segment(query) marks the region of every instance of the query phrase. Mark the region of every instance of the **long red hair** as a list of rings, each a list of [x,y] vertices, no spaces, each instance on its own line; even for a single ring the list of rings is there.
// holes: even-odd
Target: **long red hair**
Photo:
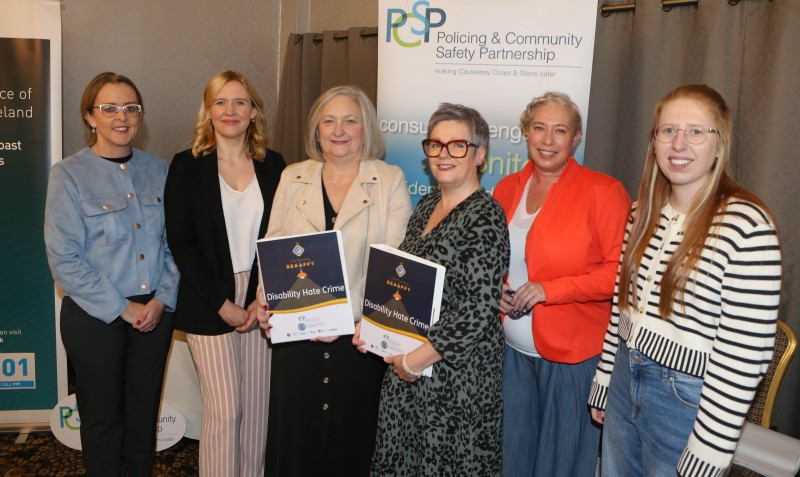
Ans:
[[[731,198],[739,198],[761,207],[769,216],[771,223],[775,223],[766,205],[752,193],[734,180],[730,172],[730,150],[732,134],[732,122],[730,112],[722,96],[709,86],[701,84],[691,84],[678,87],[663,97],[656,107],[651,134],[653,134],[659,122],[662,111],[666,104],[677,99],[688,99],[697,103],[708,115],[712,123],[707,126],[717,130],[719,145],[719,153],[712,167],[710,178],[693,199],[686,214],[683,240],[675,252],[670,258],[660,284],[659,312],[662,319],[668,319],[672,314],[675,303],[685,303],[685,290],[688,277],[699,259],[709,235],[713,233],[717,216]],[[671,191],[670,182],[658,167],[652,138],[648,147],[632,228],[628,238],[619,278],[618,307],[622,310],[637,306],[636,289],[639,265],[643,258],[650,239],[656,232],[661,210],[668,199]]]

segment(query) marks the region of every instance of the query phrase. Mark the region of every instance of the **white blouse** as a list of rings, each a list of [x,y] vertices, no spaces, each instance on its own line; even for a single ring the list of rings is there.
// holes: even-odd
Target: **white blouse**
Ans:
[[[531,181],[530,178],[525,187],[520,201],[508,226],[510,245],[510,260],[508,278],[508,282],[511,289],[515,290],[528,281],[528,268],[525,255],[527,236],[540,209],[528,214],[526,207],[527,197]],[[506,316],[503,322],[506,343],[513,348],[522,353],[529,356],[540,357],[536,349],[532,333],[532,311],[516,320]]]
[[[264,210],[263,198],[255,175],[245,190],[240,192],[230,187],[220,174],[219,178],[221,195],[227,233],[234,273],[250,271],[254,261],[260,223]]]

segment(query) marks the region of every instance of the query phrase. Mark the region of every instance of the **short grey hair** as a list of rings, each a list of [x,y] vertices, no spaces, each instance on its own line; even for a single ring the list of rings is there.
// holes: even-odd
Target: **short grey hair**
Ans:
[[[540,107],[546,105],[554,105],[564,107],[570,112],[572,119],[573,135],[582,132],[582,119],[580,111],[578,107],[566,93],[556,92],[546,92],[541,96],[533,98],[528,104],[520,117],[520,128],[523,134],[527,137],[528,132],[532,122],[535,111]],[[576,142],[572,152],[576,149],[580,142]]]
[[[441,103],[438,108],[432,115],[428,124],[428,138],[430,138],[430,133],[439,122],[448,121],[457,121],[466,124],[469,130],[470,138],[470,142],[479,147],[489,147],[489,127],[486,121],[478,111],[472,108],[459,104],[445,103]]]

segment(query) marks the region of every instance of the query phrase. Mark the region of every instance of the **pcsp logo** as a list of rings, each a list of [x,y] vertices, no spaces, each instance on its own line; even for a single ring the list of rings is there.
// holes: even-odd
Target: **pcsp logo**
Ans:
[[[76,430],[80,429],[80,420],[78,410],[77,409],[77,404],[74,408],[69,406],[59,406],[60,424],[61,428],[67,428],[72,430]]]
[[[431,29],[441,27],[446,21],[446,14],[444,10],[439,8],[429,8],[430,2],[426,0],[419,0],[412,7],[411,12],[407,12],[401,9],[395,8],[387,9],[386,42],[391,42],[392,37],[398,45],[408,48],[417,47],[423,42],[428,43]],[[417,37],[422,36],[423,40],[407,41],[400,37],[402,29],[402,36],[408,39],[413,35]]]

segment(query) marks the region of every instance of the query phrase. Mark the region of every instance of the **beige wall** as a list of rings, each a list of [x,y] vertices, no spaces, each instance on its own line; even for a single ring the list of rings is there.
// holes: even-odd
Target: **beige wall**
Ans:
[[[136,140],[136,145],[169,160],[178,151],[188,147],[205,83],[216,73],[225,69],[240,70],[251,80],[265,101],[268,118],[273,118],[277,109],[279,38],[281,0],[242,0],[232,3],[227,2],[182,0],[139,0],[132,2],[101,0],[62,1],[64,155],[70,155],[86,144],[78,106],[83,89],[93,76],[104,71],[113,71],[130,77],[142,91],[146,112],[144,125]]]
[[[326,30],[342,30],[356,26],[372,27],[377,26],[378,17],[378,0],[310,0],[310,32],[320,32]]]
[[[289,33],[345,29],[352,26],[377,26],[377,0],[240,0],[234,3],[190,0],[139,0],[132,2],[101,0],[62,1],[64,155],[71,155],[86,144],[78,106],[82,91],[93,76],[104,71],[113,71],[130,77],[142,91],[146,112],[144,124],[136,140],[136,145],[169,160],[176,152],[189,146],[203,88],[210,77],[226,68],[241,71],[251,80],[265,101],[268,121],[274,125],[277,108],[277,98],[282,59]]]

